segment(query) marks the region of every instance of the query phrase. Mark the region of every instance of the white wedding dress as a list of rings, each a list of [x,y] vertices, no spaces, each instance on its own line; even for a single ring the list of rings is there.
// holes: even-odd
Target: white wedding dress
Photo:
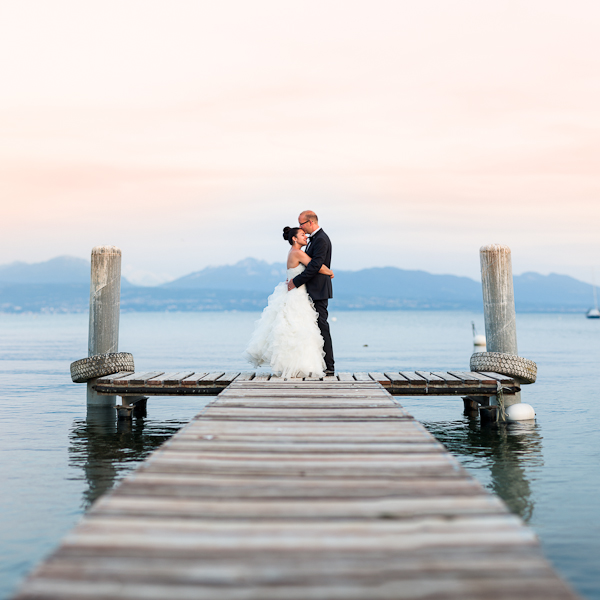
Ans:
[[[318,316],[311,299],[303,285],[288,292],[287,283],[283,282],[277,285],[273,293],[268,299],[268,305],[255,325],[255,329],[245,353],[246,358],[255,366],[270,365],[272,372],[285,378],[294,377],[323,377],[325,369],[323,339],[317,324]],[[287,270],[288,279],[292,279],[304,271],[304,264]]]

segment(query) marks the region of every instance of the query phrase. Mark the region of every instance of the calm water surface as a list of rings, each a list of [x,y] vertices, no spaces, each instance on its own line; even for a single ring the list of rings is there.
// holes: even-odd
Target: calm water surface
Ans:
[[[122,426],[103,412],[86,413],[85,386],[70,383],[69,363],[87,354],[87,317],[83,315],[0,315],[0,528],[0,598],[7,598],[27,572],[59,543],[97,496],[105,492],[200,410],[207,399],[179,397],[150,398],[147,417]],[[597,417],[597,383],[600,373],[600,323],[577,315],[518,315],[519,354],[538,362],[538,383],[524,388],[523,400],[536,407],[536,423],[486,429],[463,415],[460,398],[403,398],[403,405],[457,456],[469,471],[532,526],[540,538],[547,556],[559,572],[586,598],[600,599],[600,516],[597,494],[600,487],[600,430]],[[338,370],[467,370],[472,347],[471,320],[483,331],[482,316],[465,312],[333,312],[332,330]],[[246,313],[131,313],[122,315],[120,349],[134,353],[138,369],[249,369],[240,357],[258,314]]]

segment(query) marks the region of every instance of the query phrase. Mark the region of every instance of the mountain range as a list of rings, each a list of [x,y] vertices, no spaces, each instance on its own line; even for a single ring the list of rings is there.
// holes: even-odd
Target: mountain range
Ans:
[[[121,305],[123,311],[261,310],[275,286],[287,277],[284,263],[271,264],[250,257],[232,265],[206,268],[159,286],[149,287],[136,286],[122,278]],[[335,271],[334,297],[330,305],[332,309],[351,310],[429,309],[434,310],[463,309],[482,310],[481,284],[473,279],[451,275],[437,275],[417,270],[406,270],[393,267],[374,267],[357,271]],[[88,310],[89,292],[89,261],[64,255],[45,262],[33,264],[18,262],[0,266],[0,312],[84,312]],[[592,286],[568,276],[555,274],[546,275],[530,272],[514,277],[516,309],[522,312],[585,312],[592,302]]]

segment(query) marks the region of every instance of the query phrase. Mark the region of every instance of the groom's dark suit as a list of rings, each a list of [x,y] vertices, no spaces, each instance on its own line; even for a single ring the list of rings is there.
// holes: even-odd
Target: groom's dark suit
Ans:
[[[323,264],[330,269],[332,248],[330,240],[326,233],[321,228],[311,236],[306,252],[312,258],[304,271],[293,279],[294,284],[297,288],[305,284],[308,293],[312,299],[318,314],[318,324],[324,341],[325,361],[327,371],[334,371],[334,361],[332,344],[328,320],[328,299],[333,297],[331,277],[318,272]]]

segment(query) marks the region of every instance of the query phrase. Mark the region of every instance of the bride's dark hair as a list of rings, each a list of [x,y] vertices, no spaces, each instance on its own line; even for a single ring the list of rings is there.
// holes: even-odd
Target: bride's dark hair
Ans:
[[[287,226],[283,228],[283,238],[291,244],[289,245],[293,245],[293,239],[291,238],[295,237],[300,229],[299,227],[293,227],[291,228]]]

